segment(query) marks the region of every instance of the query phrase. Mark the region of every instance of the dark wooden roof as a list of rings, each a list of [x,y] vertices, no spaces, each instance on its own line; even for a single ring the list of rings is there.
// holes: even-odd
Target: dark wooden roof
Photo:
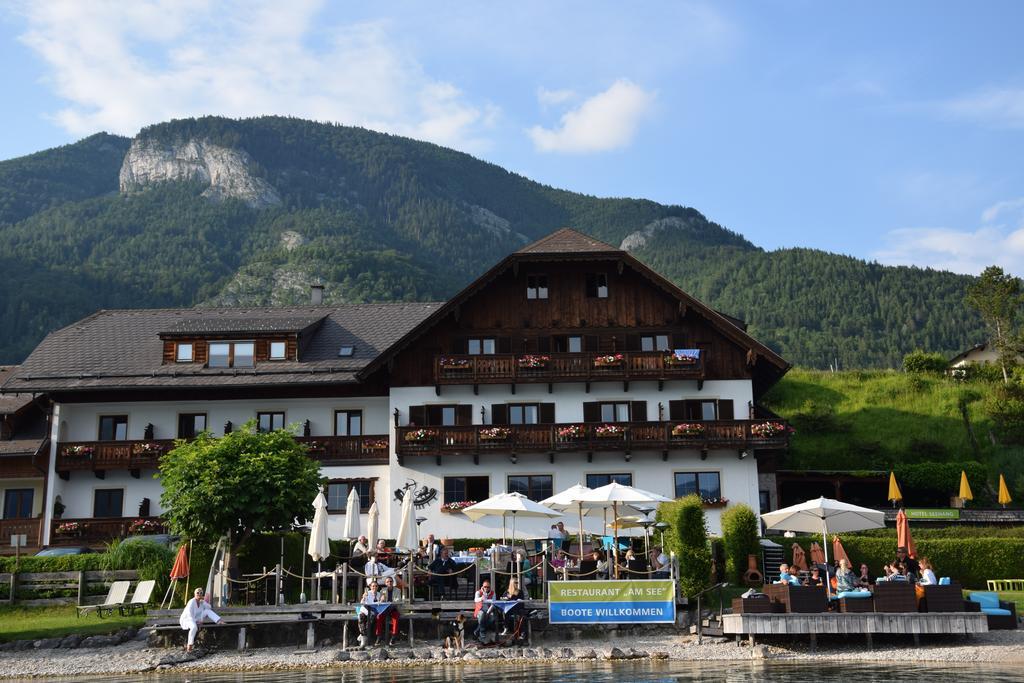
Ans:
[[[295,334],[305,331],[321,322],[327,314],[307,316],[285,316],[258,314],[254,316],[252,309],[212,309],[209,313],[184,318],[176,321],[169,329],[161,331],[163,337],[203,334],[230,335],[239,334]]]
[[[563,228],[524,247],[515,253],[520,254],[563,254],[620,253],[620,249],[590,237],[570,228]]]

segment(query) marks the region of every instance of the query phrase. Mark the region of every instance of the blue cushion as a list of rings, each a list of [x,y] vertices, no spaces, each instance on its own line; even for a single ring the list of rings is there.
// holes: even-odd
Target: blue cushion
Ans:
[[[837,594],[840,599],[844,598],[849,599],[861,599],[873,597],[871,593],[867,591],[845,591]]]
[[[950,577],[940,577],[938,585],[950,585],[951,581]]]
[[[790,576],[789,581],[790,585],[798,586],[802,586],[802,583],[798,577],[794,576]]]
[[[999,616],[1010,616],[1012,611],[1000,608],[982,607],[981,610],[984,614],[988,615]]]
[[[972,601],[978,603],[982,606],[983,611],[988,608],[999,609],[1000,605],[999,604],[998,594],[994,592],[972,592],[968,598]]]

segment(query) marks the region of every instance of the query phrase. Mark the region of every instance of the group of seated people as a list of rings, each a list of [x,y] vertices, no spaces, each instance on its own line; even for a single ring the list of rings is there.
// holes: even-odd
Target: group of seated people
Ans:
[[[875,582],[894,581],[904,581],[923,586],[928,585],[937,585],[938,581],[929,558],[923,557],[919,560],[909,557],[905,547],[899,547],[897,551],[897,559],[885,565],[883,577],[872,578],[868,565],[861,563],[859,575],[853,571],[848,560],[843,557],[833,568],[821,563],[812,565],[802,578],[798,568],[785,564],[780,565],[780,574],[777,583],[808,586],[825,586],[825,581],[830,580],[836,593],[850,592],[869,589]]]
[[[388,631],[385,644],[390,646],[398,632],[399,610],[397,605],[403,602],[402,591],[396,586],[393,577],[385,577],[382,588],[376,578],[371,578],[361,600],[357,618],[360,635],[360,645],[368,646],[381,641],[387,626]],[[371,605],[381,606],[379,610]]]
[[[564,569],[571,575],[577,575],[582,579],[612,579],[614,564],[604,550],[596,548],[576,561],[567,551],[561,551],[552,558],[551,563],[552,568],[557,571]],[[668,578],[670,574],[669,559],[661,546],[653,546],[645,561],[631,547],[617,557],[621,578]]]
[[[505,591],[497,601],[507,603],[512,601],[516,604],[498,605],[489,580],[484,578],[474,596],[474,616],[477,620],[477,627],[474,634],[479,642],[488,642],[492,635],[522,637],[521,626],[526,615],[524,604],[525,596],[518,580],[512,576]],[[498,635],[498,626],[502,629]]]

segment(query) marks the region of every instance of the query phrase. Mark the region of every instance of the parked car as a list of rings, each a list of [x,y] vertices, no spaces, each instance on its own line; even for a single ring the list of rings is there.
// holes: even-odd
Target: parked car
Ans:
[[[69,546],[67,547],[53,547],[45,548],[37,552],[34,556],[41,557],[50,557],[70,555],[74,555],[89,554],[98,552],[91,548],[83,546]]]
[[[177,549],[181,536],[169,534],[149,534],[147,535],[135,535],[124,538],[121,542],[123,544],[128,543],[149,542],[164,546],[173,549]]]

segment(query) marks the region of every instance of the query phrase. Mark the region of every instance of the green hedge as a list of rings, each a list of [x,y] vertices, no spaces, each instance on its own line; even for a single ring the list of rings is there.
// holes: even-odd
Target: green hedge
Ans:
[[[919,538],[915,537],[918,558],[926,555],[932,562],[937,576],[948,576],[970,589],[984,589],[988,579],[1021,578],[1024,574],[1024,538]],[[854,570],[859,572],[859,563],[866,563],[873,576],[879,576],[883,565],[895,559],[895,535],[891,538],[861,535],[841,536],[842,543],[854,566]],[[791,539],[773,539],[784,545],[784,554],[788,561],[792,560],[791,544],[798,541],[808,555],[811,541],[821,542],[821,537],[799,536]],[[828,552],[831,560],[831,544]]]
[[[743,504],[737,504],[725,509],[721,518],[726,576],[729,581],[736,585],[742,585],[743,574],[748,570],[748,555],[760,556],[759,529],[759,520],[751,508]]]

